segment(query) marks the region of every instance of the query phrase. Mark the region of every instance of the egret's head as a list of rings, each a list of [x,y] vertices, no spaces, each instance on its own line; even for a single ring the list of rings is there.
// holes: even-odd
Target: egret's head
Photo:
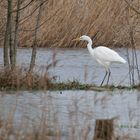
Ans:
[[[89,36],[83,35],[79,38],[73,39],[73,41],[80,41],[80,40],[89,42],[91,40]]]
[[[90,37],[85,35],[84,35],[80,37],[80,40],[82,40],[86,41],[90,39]]]

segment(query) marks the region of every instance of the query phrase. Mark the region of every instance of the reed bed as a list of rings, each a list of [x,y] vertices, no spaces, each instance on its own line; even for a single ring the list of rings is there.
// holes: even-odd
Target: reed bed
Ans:
[[[72,42],[72,39],[80,36],[86,34],[93,38],[95,34],[97,34],[94,40],[95,45],[100,45],[98,44],[107,45],[110,47],[114,47],[115,46],[120,47],[124,46],[125,47],[130,47],[130,38],[129,33],[132,26],[135,33],[134,37],[137,48],[140,44],[140,39],[139,35],[140,29],[140,21],[139,14],[134,11],[132,7],[139,11],[140,4],[139,0],[130,1],[126,0],[132,5],[130,7],[125,0],[117,0],[119,1],[111,0],[106,0],[102,1],[94,0],[70,0],[72,1],[66,0],[46,0],[43,5],[43,9],[40,16],[41,21],[39,27],[39,34],[37,38],[38,46],[45,47],[85,47],[84,44]],[[38,1],[33,1],[29,6],[20,12],[20,20],[19,37],[19,41],[18,45],[21,47],[28,47],[32,46],[34,35],[34,31],[36,23],[36,19],[38,12]],[[0,29],[1,27],[0,36],[1,40],[3,39],[5,22],[6,7],[6,3],[4,1],[0,3],[1,8],[0,9]],[[29,1],[25,0],[22,4],[21,7],[26,5]]]

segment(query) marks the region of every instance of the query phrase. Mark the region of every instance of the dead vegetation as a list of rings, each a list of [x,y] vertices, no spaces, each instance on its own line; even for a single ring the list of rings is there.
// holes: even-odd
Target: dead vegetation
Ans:
[[[0,86],[1,90],[6,90],[4,89],[9,90],[7,89],[13,90],[11,89],[15,90],[19,90],[20,88],[20,90],[24,89],[24,90],[26,89],[31,90],[38,89],[42,89],[46,90],[52,86],[52,83],[53,77],[50,77],[47,71],[42,74],[39,73],[39,69],[38,71],[29,71],[29,69],[28,68],[20,67],[21,68],[17,67],[15,69],[11,70],[12,69],[2,68],[0,71]]]
[[[93,38],[96,33],[98,34],[94,40],[96,46],[100,44],[111,46],[125,46],[129,47],[130,45],[129,31],[132,25],[134,28],[134,33],[135,31],[134,38],[138,48],[140,44],[139,31],[140,33],[140,25],[139,10],[140,4],[139,0],[129,1],[131,0],[117,0],[119,1],[111,0],[103,0],[105,1],[97,0],[76,0],[78,1],[73,0],[69,1],[70,0],[58,0],[60,1],[52,0],[44,0],[42,8],[40,23],[37,28],[39,28],[39,35],[37,39],[38,46],[45,47],[82,47],[86,46],[82,44],[76,44],[70,40],[74,38],[83,34],[87,34]],[[18,46],[23,47],[29,47],[33,45],[34,33],[36,21],[38,10],[38,2],[34,1],[20,12],[19,40]],[[6,5],[5,1],[0,2],[0,39],[2,44],[3,40],[3,36],[5,23]],[[25,0],[20,7],[26,6],[29,1]]]

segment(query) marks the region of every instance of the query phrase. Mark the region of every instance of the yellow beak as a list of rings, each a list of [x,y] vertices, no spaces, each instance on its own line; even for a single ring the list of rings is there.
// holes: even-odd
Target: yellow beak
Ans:
[[[77,39],[73,39],[72,41],[80,41],[80,38],[75,38]]]

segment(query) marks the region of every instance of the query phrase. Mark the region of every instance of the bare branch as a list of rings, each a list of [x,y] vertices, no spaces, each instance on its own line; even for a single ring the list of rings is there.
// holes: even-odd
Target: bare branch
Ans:
[[[24,9],[30,5],[33,1],[34,1],[36,0],[31,0],[28,4],[21,8],[17,10],[11,11],[14,12],[18,12]]]
[[[29,17],[33,15],[40,6],[41,5],[38,6],[28,15],[19,21],[20,25],[21,24],[25,22],[27,21]],[[42,3],[42,5],[46,2],[48,2],[48,0],[44,0]],[[20,23],[21,21],[22,23]],[[23,22],[23,20],[24,20],[24,21]]]
[[[133,5],[132,7],[132,3],[131,5],[127,0],[123,0],[129,5],[130,8],[138,14],[140,14],[140,10],[139,12]]]
[[[32,32],[44,25],[46,22],[56,15],[61,8],[56,11],[58,12],[56,12],[51,16],[45,20],[39,25],[35,28],[31,29],[19,29],[19,31],[25,31],[26,32],[27,31]]]

